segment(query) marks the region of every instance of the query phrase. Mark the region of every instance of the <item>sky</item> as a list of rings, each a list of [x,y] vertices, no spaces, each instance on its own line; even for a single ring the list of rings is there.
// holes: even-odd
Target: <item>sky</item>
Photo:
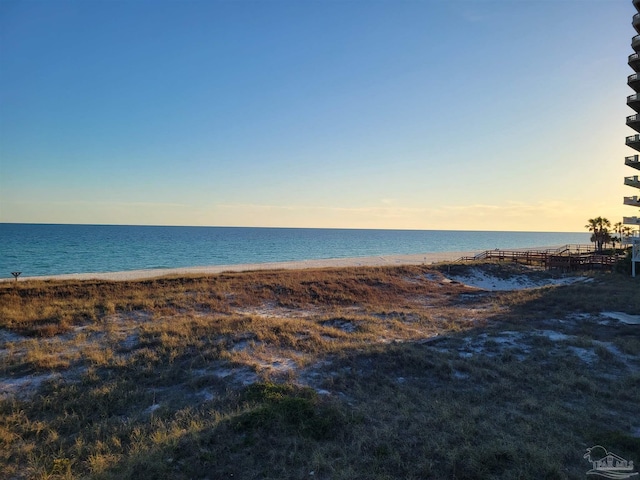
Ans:
[[[0,222],[470,230],[583,231],[589,217],[604,216],[615,222],[638,211],[623,205],[623,197],[638,193],[623,184],[624,177],[638,173],[624,165],[624,157],[635,153],[623,144],[626,136],[634,133],[625,124],[627,95],[633,93],[626,84],[634,8],[630,0],[161,0],[0,1]]]

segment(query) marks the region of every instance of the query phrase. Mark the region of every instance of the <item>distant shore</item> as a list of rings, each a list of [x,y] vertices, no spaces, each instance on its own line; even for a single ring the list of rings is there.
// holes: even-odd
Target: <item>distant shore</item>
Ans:
[[[257,270],[278,269],[295,269],[341,267],[404,265],[430,264],[448,261],[454,261],[460,257],[474,255],[480,251],[464,251],[460,252],[441,252],[401,255],[388,255],[365,257],[325,259],[262,263],[200,266],[162,269],[154,269],[111,272],[83,273],[37,276],[20,276],[18,281],[33,280],[97,280],[120,281],[148,279],[171,275],[211,274]],[[15,281],[11,278],[4,278],[0,281]]]

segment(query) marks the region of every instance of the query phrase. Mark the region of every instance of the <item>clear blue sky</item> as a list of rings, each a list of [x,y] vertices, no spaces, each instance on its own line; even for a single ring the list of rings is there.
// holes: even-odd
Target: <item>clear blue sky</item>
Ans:
[[[630,111],[624,101],[632,92],[626,85],[634,9],[630,0],[465,0],[127,1],[0,1],[0,222],[84,223],[572,231],[582,231],[587,219],[602,214],[614,222],[637,213],[621,204],[623,196],[632,194],[622,180],[634,172],[624,165],[624,156],[634,153],[624,146],[624,137],[633,133],[623,124]]]

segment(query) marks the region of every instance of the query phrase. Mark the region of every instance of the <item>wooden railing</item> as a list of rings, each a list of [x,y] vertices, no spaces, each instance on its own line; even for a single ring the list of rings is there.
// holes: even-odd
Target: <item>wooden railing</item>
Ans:
[[[545,249],[524,249],[520,250],[512,249],[503,249],[487,250],[472,256],[459,257],[458,261],[467,261],[491,259],[506,260],[534,260],[540,258],[546,258],[550,255],[578,254],[590,253],[596,251],[592,245],[576,244],[569,244],[558,247]]]
[[[502,250],[498,249],[485,251],[472,256],[460,257],[457,262],[488,260],[508,261],[530,265],[541,265],[548,269],[557,268],[569,270],[613,268],[618,260],[618,255],[609,255],[597,254],[593,245],[575,244],[570,244],[555,248],[543,249]]]
[[[619,258],[615,255],[588,254],[586,255],[554,255],[550,256],[547,262],[546,267],[550,269],[575,270],[585,269],[589,270],[598,269],[613,269]]]

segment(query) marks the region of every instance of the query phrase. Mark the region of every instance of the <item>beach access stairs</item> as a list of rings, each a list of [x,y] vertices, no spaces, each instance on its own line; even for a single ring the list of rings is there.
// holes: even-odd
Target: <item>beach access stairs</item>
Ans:
[[[461,262],[474,261],[487,261],[491,260],[508,261],[529,265],[543,266],[547,269],[558,269],[566,271],[602,269],[613,269],[620,257],[616,255],[611,255],[596,253],[594,245],[576,244],[568,244],[558,247],[543,249],[501,249],[487,250],[472,256],[460,257],[457,261]]]

